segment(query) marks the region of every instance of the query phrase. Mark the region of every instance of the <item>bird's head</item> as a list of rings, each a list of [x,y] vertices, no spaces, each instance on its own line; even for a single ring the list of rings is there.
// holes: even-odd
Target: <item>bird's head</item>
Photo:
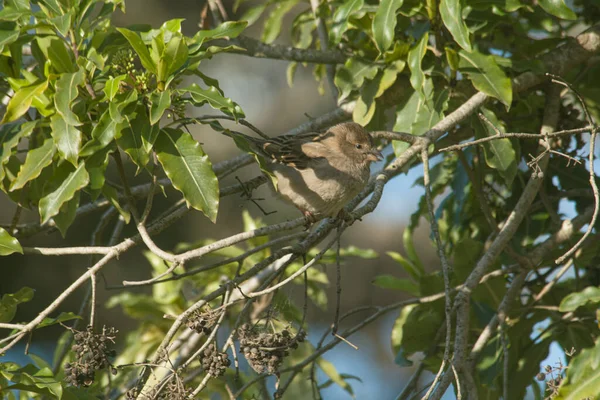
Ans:
[[[336,146],[343,155],[356,163],[360,165],[367,165],[375,161],[381,161],[384,157],[377,149],[370,134],[359,124],[352,122],[348,122],[333,126],[328,131],[331,135],[330,140],[334,141]]]

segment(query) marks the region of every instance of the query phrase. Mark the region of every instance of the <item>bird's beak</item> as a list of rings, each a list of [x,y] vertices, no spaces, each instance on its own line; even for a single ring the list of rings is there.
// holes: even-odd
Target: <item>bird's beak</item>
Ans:
[[[373,150],[368,153],[367,154],[367,160],[372,161],[380,161],[384,159],[384,158],[381,152],[377,150]]]

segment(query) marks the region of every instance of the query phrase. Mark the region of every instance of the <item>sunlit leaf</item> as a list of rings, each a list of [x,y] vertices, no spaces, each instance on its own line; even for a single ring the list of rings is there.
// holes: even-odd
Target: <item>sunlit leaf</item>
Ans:
[[[439,8],[440,14],[445,25],[448,29],[456,42],[465,50],[471,53],[472,49],[469,37],[469,31],[463,19],[463,9],[461,0],[441,0]]]
[[[391,45],[394,39],[397,20],[396,14],[398,9],[402,6],[404,0],[381,0],[372,23],[372,28],[376,45],[381,53],[385,52]]]
[[[22,188],[28,182],[38,177],[44,168],[48,166],[51,162],[56,150],[52,139],[47,139],[41,146],[28,152],[25,162],[21,167],[17,176],[9,189],[12,191]]]
[[[23,252],[22,248],[18,240],[10,235],[4,228],[0,228],[0,256],[5,256],[17,252],[22,254]]]
[[[89,182],[89,176],[85,166],[85,162],[81,162],[79,166],[75,168],[71,164],[63,163],[57,168],[51,180],[48,184],[52,191],[42,198],[39,203],[39,207],[41,223],[45,223],[52,217],[57,214],[64,203],[72,199],[77,191],[86,186]]]
[[[215,222],[219,204],[219,190],[218,181],[212,169],[212,164],[200,145],[188,134],[180,130],[169,128],[163,128],[159,134],[155,144],[155,150],[159,161],[176,189],[182,192],[188,205],[204,213],[211,221]]]
[[[496,63],[492,56],[486,56],[476,51],[468,52],[461,50],[459,53],[460,58],[459,65],[460,71],[467,75],[477,89],[488,95],[496,98],[503,102],[509,108],[512,101],[512,88],[511,81]]]

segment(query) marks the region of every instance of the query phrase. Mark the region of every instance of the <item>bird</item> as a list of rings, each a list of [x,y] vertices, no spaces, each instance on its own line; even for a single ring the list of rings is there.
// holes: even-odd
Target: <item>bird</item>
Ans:
[[[234,131],[222,132],[233,137],[239,147],[258,156],[261,168],[265,169],[276,178],[276,191],[285,200],[300,210],[305,217],[308,225],[327,217],[345,218],[344,207],[348,202],[362,191],[370,178],[370,163],[384,159],[381,153],[376,147],[371,136],[360,124],[353,122],[345,122],[333,126],[321,133],[313,132],[296,135],[285,135],[269,138],[256,138]],[[236,139],[242,138],[242,144]]]

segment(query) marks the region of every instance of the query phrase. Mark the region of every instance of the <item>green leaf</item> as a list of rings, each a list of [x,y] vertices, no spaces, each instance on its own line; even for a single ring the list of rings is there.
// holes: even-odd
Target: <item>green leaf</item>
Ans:
[[[340,89],[340,100],[346,98],[351,92],[351,91],[362,87],[365,79],[374,79],[378,71],[377,66],[370,64],[356,58],[351,58],[346,61],[343,67],[339,68],[335,76],[334,81],[335,85]]]
[[[240,18],[238,19],[241,21],[245,21],[247,22],[247,26],[253,25],[260,17],[267,6],[269,4],[263,3],[250,8],[244,12]]]
[[[329,31],[329,39],[331,43],[335,45],[339,44],[343,35],[348,28],[348,20],[351,15],[362,8],[364,4],[364,0],[349,0],[344,2],[341,6],[337,8],[333,16],[332,25]]]
[[[276,3],[274,8],[266,19],[264,25],[264,29],[261,38],[262,42],[269,44],[273,42],[280,34],[284,16],[297,4],[299,0],[283,0],[283,1]]]
[[[67,47],[66,43],[62,40],[54,38],[49,38],[49,44],[46,50],[46,55],[54,68],[59,74],[77,72],[77,65],[75,62],[75,58],[71,49]]]
[[[115,188],[109,185],[105,185],[102,189],[103,194],[111,203],[120,214],[123,218],[126,224],[129,224],[131,218],[131,214],[128,209],[122,207],[120,203],[118,194]]]
[[[110,77],[106,82],[103,90],[108,100],[112,101],[116,95],[120,92],[121,82],[125,80],[128,76],[123,74],[115,77]]]
[[[573,400],[592,399],[596,398],[600,391],[600,339],[597,339],[594,347],[583,350],[569,361],[566,377],[559,388],[558,395],[552,399],[560,400]]]
[[[397,21],[397,10],[403,5],[403,0],[381,0],[372,23],[372,29],[376,45],[380,53],[384,53],[392,44],[395,34],[395,29]]]
[[[464,21],[462,13],[463,9],[461,0],[441,0],[439,11],[445,26],[447,27],[455,41],[466,51],[471,52],[472,48],[469,38],[469,31]]]
[[[154,146],[159,161],[176,189],[182,192],[188,205],[202,212],[212,221],[216,221],[219,203],[219,191],[218,180],[212,168],[212,164],[198,143],[188,134],[180,130],[169,128],[163,128],[160,133]]]
[[[80,152],[80,156],[88,156],[105,147],[116,137],[118,132],[120,133],[120,129],[118,129],[118,124],[111,114],[108,108],[102,115],[92,131],[92,139],[84,145]]]
[[[483,144],[485,156],[486,164],[490,167],[497,170],[509,187],[512,183],[517,173],[517,163],[516,152],[509,138],[502,138],[490,141]],[[481,138],[496,135],[496,130],[486,122],[478,118],[473,118],[473,126],[477,138]],[[482,107],[481,110],[485,117],[503,134],[505,130],[501,122],[492,111]]]
[[[185,89],[178,89],[182,93],[189,92],[196,105],[199,106],[207,102],[213,108],[224,112],[235,117],[243,117],[244,115],[238,105],[229,98],[224,97],[216,87],[212,86],[207,89],[203,89],[195,83]]]
[[[246,21],[228,21],[223,23],[217,27],[211,30],[200,30],[194,35],[193,40],[201,43],[206,40],[210,40],[222,38],[234,38],[240,35],[249,23]]]
[[[25,186],[26,183],[38,177],[44,168],[51,164],[54,155],[56,150],[52,139],[47,139],[41,146],[28,152],[24,163],[21,167],[15,180],[10,187],[10,191],[18,190]]]
[[[51,133],[56,147],[61,157],[75,166],[76,167],[82,140],[82,134],[74,125],[68,124],[66,120],[59,114],[56,114],[50,118]]]
[[[10,255],[16,252],[23,254],[23,251],[21,246],[17,239],[13,237],[4,229],[0,227],[0,256]]]
[[[184,41],[183,36],[179,33],[175,33],[167,44],[159,58],[157,66],[157,79],[159,82],[168,82],[172,75],[180,69],[188,60],[188,48]]]
[[[395,261],[398,262],[402,267],[411,277],[417,281],[425,274],[425,271],[417,265],[405,258],[400,254],[396,252],[389,251],[385,253]]]
[[[397,278],[388,274],[383,275],[379,275],[374,278],[372,282],[375,285],[382,288],[389,289],[404,291],[414,296],[420,296],[420,290],[418,285],[414,282],[410,280]]]
[[[165,111],[171,104],[171,93],[169,90],[165,90],[165,91],[157,93],[153,93],[151,97],[150,120],[150,125],[155,125],[161,118]]]
[[[365,85],[361,89],[361,93],[359,98],[353,111],[353,120],[362,126],[366,126],[372,119],[376,109],[375,99],[380,86],[383,73],[379,72],[375,79],[367,81]]]
[[[56,83],[56,92],[54,97],[54,101],[58,114],[64,119],[66,124],[74,126],[78,126],[82,124],[76,114],[71,111],[71,104],[78,94],[78,86],[84,82],[84,73],[82,69],[75,73],[63,73]]]
[[[41,328],[67,321],[77,319],[81,319],[81,317],[77,315],[72,312],[61,312],[58,316],[54,318],[48,317],[44,318],[41,323],[37,326],[38,329]]]
[[[51,180],[48,184],[52,191],[40,199],[39,206],[39,210],[42,224],[46,222],[55,215],[58,214],[62,205],[73,198],[76,192],[85,187],[89,182],[89,175],[85,167],[85,163],[81,162],[77,169],[70,164],[64,163],[57,168]]]
[[[31,300],[34,294],[34,290],[28,287],[22,287],[17,293],[11,294],[4,294],[0,301],[0,323],[7,323],[11,321],[14,317],[17,309],[17,305]]]
[[[343,378],[336,369],[334,365],[330,362],[321,357],[317,359],[317,364],[326,375],[335,383],[347,392],[354,398],[354,394],[352,388]]]
[[[492,56],[486,56],[476,51],[468,52],[461,50],[459,53],[460,58],[459,67],[462,73],[467,75],[477,89],[490,96],[497,98],[509,108],[512,102],[512,88],[511,81],[497,64]]]
[[[427,51],[427,45],[429,37],[428,31],[426,32],[417,43],[409,52],[407,57],[407,61],[409,68],[411,71],[410,82],[412,87],[423,96],[423,86],[425,79],[425,75],[422,69],[422,61]]]
[[[157,67],[151,56],[149,51],[146,45],[141,38],[137,33],[132,31],[125,28],[116,28],[128,41],[138,56],[144,68],[149,71],[155,74],[157,73]]]
[[[14,121],[22,116],[28,111],[35,96],[41,95],[45,91],[48,86],[48,81],[46,81],[35,83],[28,86],[22,87],[15,91],[15,93],[10,100],[6,108],[6,111],[0,124],[3,124]]]
[[[59,213],[53,217],[53,219],[63,238],[65,238],[68,229],[74,221],[76,217],[78,207],[80,203],[80,191],[75,193],[73,198],[61,206]]]
[[[138,106],[134,119],[130,119],[129,116],[125,116],[126,122],[125,124],[126,128],[122,131],[122,135],[117,141],[118,145],[130,156],[132,160],[138,167],[138,173],[141,168],[146,166],[149,161],[150,153],[153,144],[159,132],[159,125],[151,125],[144,106]]]
[[[563,298],[558,309],[562,312],[568,312],[575,311],[576,309],[589,303],[594,304],[600,303],[600,287],[590,286],[579,292],[572,293]]]
[[[13,123],[0,125],[0,180],[4,179],[5,171],[3,167],[9,159],[13,151],[17,146],[22,138],[29,136],[35,127],[37,123],[32,121],[21,124]]]
[[[548,13],[562,19],[573,20],[577,20],[577,15],[565,4],[564,0],[539,0],[538,3],[541,8]]]

